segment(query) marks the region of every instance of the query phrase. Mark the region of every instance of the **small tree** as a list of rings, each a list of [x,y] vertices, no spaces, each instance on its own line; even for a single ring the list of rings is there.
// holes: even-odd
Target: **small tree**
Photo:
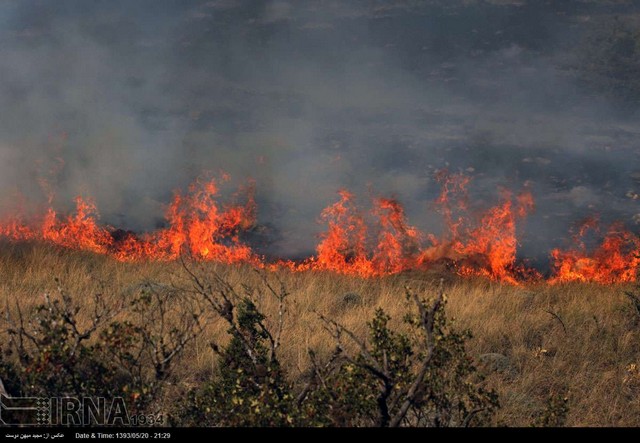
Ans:
[[[465,352],[465,341],[472,335],[467,331],[459,332],[452,328],[446,317],[444,309],[446,302],[442,288],[433,301],[428,302],[407,289],[406,296],[414,302],[417,312],[406,315],[405,321],[409,328],[409,333],[394,332],[389,326],[390,317],[381,309],[377,310],[373,319],[369,324],[369,344],[362,341],[349,330],[336,322],[321,316],[322,320],[330,327],[341,349],[345,338],[356,345],[357,353],[351,356],[344,353],[336,371],[328,375],[316,371],[316,376],[322,379],[319,384],[325,391],[322,397],[331,399],[329,410],[336,424],[352,426],[358,425],[387,427],[408,426],[470,426],[473,420],[489,416],[498,406],[497,395],[492,391],[487,391],[472,381],[472,376],[479,378],[472,360]]]
[[[269,353],[268,336],[262,322],[264,318],[251,300],[245,298],[238,304],[237,325],[228,331],[232,337],[230,342],[223,350],[213,343],[212,348],[220,355],[217,378],[202,390],[191,392],[189,411],[197,413],[190,418],[191,424],[225,426],[289,426],[298,423],[295,405],[290,386],[286,381],[278,359]]]
[[[185,402],[174,418],[178,424],[228,426],[286,426],[303,424],[292,394],[293,387],[287,380],[278,358],[288,293],[283,283],[279,279],[274,286],[265,272],[257,271],[261,281],[261,285],[251,286],[244,283],[241,294],[220,275],[211,270],[205,270],[198,263],[188,264],[182,261],[192,286],[190,290],[201,296],[217,316],[228,324],[228,333],[232,338],[224,349],[214,342],[210,346],[220,357],[216,378],[203,386],[190,391]],[[265,293],[276,298],[278,302],[278,316],[275,327],[269,327],[254,300],[263,297]]]

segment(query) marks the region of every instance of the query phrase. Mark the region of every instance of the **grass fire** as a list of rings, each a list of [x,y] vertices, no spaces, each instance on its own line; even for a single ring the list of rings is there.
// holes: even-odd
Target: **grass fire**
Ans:
[[[517,260],[518,224],[525,224],[526,216],[535,206],[532,194],[527,191],[515,195],[502,189],[500,204],[477,212],[470,210],[466,190],[471,177],[439,171],[437,175],[443,189],[432,207],[444,217],[447,230],[439,235],[422,232],[408,223],[402,203],[392,198],[373,197],[371,210],[366,211],[357,204],[355,196],[347,190],[337,191],[338,201],[321,211],[320,221],[327,225],[316,248],[316,255],[299,261],[283,260],[267,261],[241,240],[242,234],[254,228],[257,222],[257,209],[254,197],[255,182],[251,182],[236,192],[232,202],[219,202],[219,186],[230,177],[198,179],[183,193],[177,191],[165,210],[166,228],[148,233],[135,234],[99,224],[97,207],[88,200],[77,196],[75,213],[61,217],[49,207],[39,220],[26,220],[17,213],[0,225],[0,234],[12,242],[38,241],[73,249],[109,255],[120,261],[173,261],[185,253],[198,260],[230,264],[247,264],[269,270],[286,269],[295,272],[327,271],[339,274],[367,277],[377,277],[444,266],[461,276],[483,276],[502,283],[513,284],[543,280],[550,284],[575,281],[609,284],[635,282],[640,261],[640,238],[617,223],[606,229],[595,248],[588,250],[583,239],[590,229],[599,232],[600,228],[596,218],[583,221],[567,249],[554,248],[551,252],[551,269],[547,279],[538,271]]]
[[[0,3],[0,325],[0,423],[9,438],[57,438],[80,427],[96,427],[99,435],[172,438],[224,428],[507,427],[640,427],[640,23],[638,1],[436,0],[320,0],[135,0],[24,0]],[[87,428],[75,438],[94,436]]]

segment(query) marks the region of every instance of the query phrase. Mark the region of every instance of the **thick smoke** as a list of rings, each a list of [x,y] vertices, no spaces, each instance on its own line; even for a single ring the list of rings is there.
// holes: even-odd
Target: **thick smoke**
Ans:
[[[522,255],[544,259],[548,249],[566,239],[570,223],[595,212],[605,220],[621,219],[632,226],[634,214],[640,212],[634,192],[638,192],[638,114],[580,85],[571,67],[588,22],[615,14],[640,13],[634,2],[436,1],[161,0],[111,1],[23,0],[0,2],[0,99],[4,105],[0,119],[0,203],[10,211],[18,193],[43,204],[42,178],[55,190],[54,207],[68,211],[76,194],[94,197],[105,223],[127,229],[152,230],[162,219],[163,203],[203,171],[226,171],[239,182],[250,176],[256,180],[260,222],[271,224],[275,241],[268,252],[287,256],[311,252],[321,227],[315,223],[322,208],[335,200],[338,188],[351,188],[365,204],[371,192],[398,197],[406,206],[411,223],[427,231],[439,232],[439,219],[430,204],[439,189],[432,176],[440,167],[472,174],[473,202],[478,206],[494,203],[500,186],[533,191],[538,209],[523,228]]]

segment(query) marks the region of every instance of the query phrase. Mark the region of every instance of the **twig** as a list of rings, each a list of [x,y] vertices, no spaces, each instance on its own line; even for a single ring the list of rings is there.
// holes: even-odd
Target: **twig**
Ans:
[[[639,317],[640,315],[640,297],[632,292],[628,291],[625,291],[625,293],[630,300],[631,300],[632,304],[634,307]]]
[[[322,314],[314,311],[319,318],[328,325],[335,327],[334,337],[339,340],[340,333],[346,334],[358,347],[365,358],[368,362],[367,368],[373,370],[376,376],[384,378],[389,378],[384,369],[378,363],[368,350],[364,342],[359,339],[352,331],[335,321],[327,318]],[[364,365],[361,363],[356,363],[360,366]]]
[[[565,335],[567,334],[567,330],[565,324],[559,315],[549,310],[543,310],[547,313],[551,315],[559,321],[564,331]]]
[[[434,329],[435,321],[435,316],[439,309],[444,299],[443,281],[441,279],[440,287],[436,299],[428,310],[426,309],[425,303],[418,298],[414,293],[413,298],[418,307],[421,319],[421,323],[427,337],[427,352],[423,359],[419,370],[405,397],[405,399],[398,412],[389,423],[389,427],[398,427],[406,415],[409,409],[414,402],[426,374],[429,368],[435,347]]]
[[[471,420],[479,413],[485,410],[487,408],[478,408],[473,410],[466,416],[461,425],[463,428],[469,427]]]

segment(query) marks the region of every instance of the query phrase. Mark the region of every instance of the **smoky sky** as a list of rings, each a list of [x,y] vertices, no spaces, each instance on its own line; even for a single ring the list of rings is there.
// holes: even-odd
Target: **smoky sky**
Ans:
[[[273,235],[270,251],[283,256],[310,252],[322,227],[316,223],[322,208],[336,200],[336,191],[344,186],[356,192],[363,205],[373,193],[396,197],[405,204],[411,224],[438,233],[440,221],[431,204],[438,191],[433,172],[443,168],[472,175],[472,203],[479,208],[496,202],[500,186],[534,192],[537,210],[522,227],[522,254],[542,258],[551,246],[561,246],[573,221],[596,212],[606,221],[622,220],[635,230],[633,215],[640,212],[634,193],[638,191],[640,125],[637,112],[581,86],[570,68],[588,24],[608,16],[640,14],[635,2],[543,1],[396,1],[108,0],[6,0],[0,3],[0,177],[2,207],[11,208],[20,193],[32,201],[45,201],[40,178],[47,178],[55,190],[54,207],[69,211],[74,195],[92,196],[105,223],[134,231],[160,226],[164,207],[174,189],[183,187],[204,171],[228,171],[236,184],[250,177],[256,180],[260,222],[269,225]]]

